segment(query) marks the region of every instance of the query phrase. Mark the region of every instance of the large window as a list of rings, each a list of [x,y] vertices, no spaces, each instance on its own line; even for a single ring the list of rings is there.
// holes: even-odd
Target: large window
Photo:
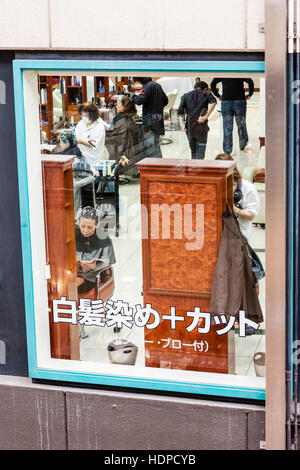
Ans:
[[[163,390],[263,399],[265,383],[265,211],[264,63],[188,63],[154,63],[110,63],[82,63],[76,70],[73,64],[41,61],[35,64],[15,63],[15,85],[21,203],[23,254],[30,374],[34,377]]]

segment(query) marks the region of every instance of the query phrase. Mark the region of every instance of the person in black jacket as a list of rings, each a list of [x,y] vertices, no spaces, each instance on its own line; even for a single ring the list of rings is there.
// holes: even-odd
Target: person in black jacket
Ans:
[[[129,160],[125,166],[121,165],[119,167],[119,174],[135,175],[139,173],[135,167],[135,163],[144,157],[142,142],[139,142],[140,132],[139,118],[136,112],[136,106],[130,99],[128,96],[124,95],[117,103],[116,108],[117,113],[112,122],[110,128],[106,130],[105,144],[109,153],[109,159],[119,161],[124,154]]]
[[[183,95],[178,110],[179,122],[182,130],[186,132],[191,150],[191,155],[193,159],[204,159],[209,128],[208,123],[208,118],[216,106],[216,99],[212,94],[208,92],[208,83],[201,81],[197,81],[193,90]],[[186,114],[186,121],[184,125],[184,117]]]
[[[77,273],[77,277],[82,278],[83,282],[78,287],[78,298],[91,298],[90,294],[94,299],[98,298],[98,294],[97,290],[98,286],[97,277],[104,276],[104,281],[111,276],[111,265],[116,262],[114,251],[111,239],[99,226],[99,221],[96,209],[90,206],[87,206],[82,209],[79,219],[78,225],[75,226],[76,255]],[[80,339],[85,339],[88,335],[83,325],[79,324],[80,334]]]
[[[221,111],[223,119],[223,151],[229,154],[232,152],[233,142],[232,143],[233,119],[235,118],[238,130],[239,142],[240,149],[244,150],[248,142],[248,136],[246,122],[246,118],[247,100],[253,95],[254,89],[254,83],[252,79],[248,78],[214,78],[211,83],[211,89],[214,95],[222,101],[221,106]],[[249,85],[249,94],[246,96],[244,88],[244,81]],[[217,86],[218,82],[222,84],[222,96],[218,93]]]
[[[142,105],[142,117],[145,130],[153,133],[156,144],[156,154],[152,156],[161,158],[162,156],[159,143],[159,137],[164,134],[164,117],[163,112],[164,108],[168,103],[168,98],[161,86],[149,77],[132,77],[133,84],[132,86],[136,93],[132,94],[131,99],[137,105]]]
[[[99,238],[97,231],[97,226],[99,221],[96,209],[90,206],[87,206],[83,208],[79,218],[79,224],[75,226],[76,253],[77,267],[77,276],[83,278],[84,282],[78,288],[78,293],[81,294],[87,292],[95,287],[98,273],[104,268],[109,267],[116,262],[113,246],[110,237],[105,232],[101,233]]]

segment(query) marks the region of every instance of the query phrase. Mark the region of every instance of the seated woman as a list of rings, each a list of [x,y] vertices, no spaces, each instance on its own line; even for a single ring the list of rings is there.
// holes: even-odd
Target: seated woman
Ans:
[[[133,164],[143,158],[143,143],[140,134],[141,126],[138,125],[139,118],[137,114],[135,105],[128,96],[123,96],[117,103],[117,114],[114,119],[110,128],[106,131],[105,144],[109,153],[109,159],[119,161],[124,154],[130,161],[124,166],[120,166],[120,174],[125,173],[129,175],[134,175],[138,173]]]
[[[99,233],[100,238],[97,233],[98,218],[96,210],[88,205],[82,211],[79,220],[79,226],[75,227],[76,252],[77,264],[77,275],[85,280],[78,288],[79,297],[83,297],[93,289],[97,287],[97,277],[99,273],[109,271],[110,266],[116,262],[115,256],[112,243],[110,237],[104,232]],[[95,300],[97,297],[97,293],[95,293]],[[107,270],[103,269],[107,267]]]

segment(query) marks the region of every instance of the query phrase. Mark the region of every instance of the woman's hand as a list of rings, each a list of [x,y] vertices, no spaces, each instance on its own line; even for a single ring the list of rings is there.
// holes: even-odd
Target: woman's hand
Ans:
[[[85,261],[81,261],[80,263],[81,265],[82,271],[85,272],[96,269],[96,261],[89,262]]]
[[[200,124],[205,122],[208,118],[208,115],[207,114],[203,116],[200,116],[198,119],[198,123],[200,123]]]
[[[89,142],[84,140],[78,139],[76,140],[76,144],[79,144],[84,145],[91,148],[93,147]]]
[[[234,213],[238,216],[240,215],[241,209],[240,210],[237,206],[233,205],[233,209]]]
[[[250,212],[246,210],[241,209],[234,205],[233,204],[233,209],[234,213],[238,216],[246,219],[252,221],[254,218],[253,214]]]

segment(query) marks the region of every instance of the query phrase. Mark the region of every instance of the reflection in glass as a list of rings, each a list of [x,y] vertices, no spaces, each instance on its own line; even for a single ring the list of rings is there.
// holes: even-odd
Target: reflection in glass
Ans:
[[[204,74],[200,77],[157,77],[77,76],[75,71],[74,76],[62,77],[39,76],[41,145],[44,176],[44,193],[47,224],[45,230],[51,274],[48,284],[52,356],[84,361],[186,370],[231,373],[243,376],[264,376],[265,320],[264,277],[257,281],[258,296],[263,316],[257,328],[247,324],[245,337],[240,336],[239,311],[226,336],[217,335],[217,330],[225,326],[220,314],[219,325],[209,311],[209,298],[222,232],[222,214],[226,209],[226,200],[231,207],[241,231],[265,267],[265,157],[264,134],[264,78],[248,77],[241,79]],[[224,176],[219,168],[236,162],[239,177]],[[190,249],[203,228],[204,242],[196,250]],[[207,179],[196,172],[197,165],[208,166]],[[82,217],[82,209],[90,210],[95,217]],[[139,164],[146,159],[153,174]],[[62,301],[58,311],[54,312],[54,301]],[[206,332],[208,318],[205,313],[209,315],[211,330]],[[68,312],[67,300],[74,302]],[[87,232],[88,222],[92,227],[92,233]],[[156,235],[149,242],[152,230]]]

